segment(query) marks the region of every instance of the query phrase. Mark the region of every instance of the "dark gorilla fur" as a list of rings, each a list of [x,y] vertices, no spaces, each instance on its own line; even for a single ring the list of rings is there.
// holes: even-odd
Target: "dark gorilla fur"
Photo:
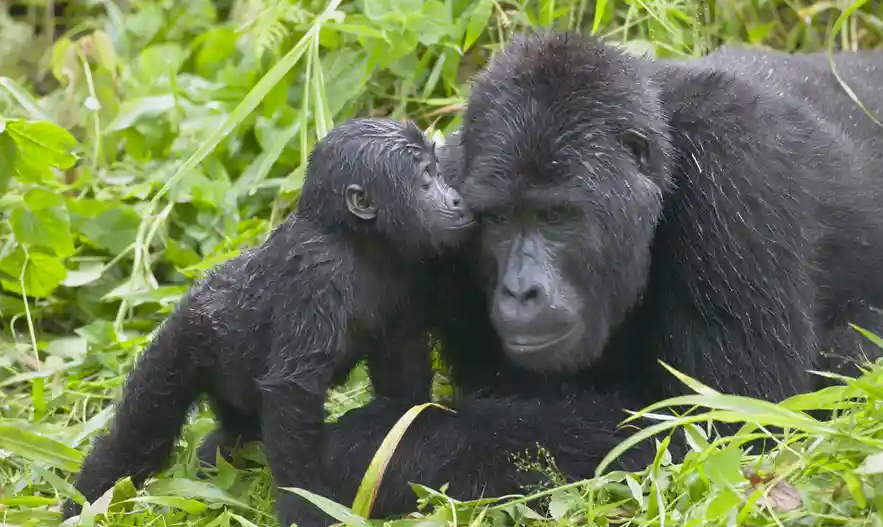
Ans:
[[[629,56],[611,46],[570,33],[520,36],[491,62],[474,84],[459,141],[453,140],[454,183],[481,222],[474,256],[448,268],[437,332],[458,396],[450,403],[456,413],[427,408],[408,430],[384,478],[374,513],[379,517],[413,509],[415,498],[407,482],[449,487],[450,495],[464,499],[515,493],[537,476],[517,470],[509,455],[545,447],[569,480],[592,477],[599,460],[632,430],[617,427],[626,412],[688,390],[659,364],[659,359],[719,391],[777,401],[821,386],[811,369],[855,373],[854,361],[875,352],[847,322],[880,332],[883,328],[876,306],[883,305],[883,210],[883,132],[849,98],[829,70],[826,54],[798,56],[734,49],[689,62],[661,61]],[[336,500],[352,500],[359,479],[384,435],[408,405],[388,398],[378,399],[343,416],[331,429],[324,459]],[[839,70],[872,113],[883,116],[883,51],[836,55]],[[619,458],[619,468],[645,467],[656,452],[652,442],[645,442]],[[824,356],[831,349],[844,360]]]
[[[218,447],[225,453],[238,442],[262,438],[276,485],[304,487],[324,494],[320,467],[326,389],[342,381],[359,360],[367,357],[370,377],[378,394],[416,403],[428,400],[431,382],[430,343],[426,316],[436,294],[428,274],[437,253],[456,244],[474,221],[453,189],[438,177],[434,147],[418,128],[393,121],[358,119],[334,128],[313,150],[298,210],[273,232],[265,243],[221,265],[190,290],[176,310],[165,322],[128,379],[109,434],[97,440],[75,484],[90,502],[127,474],[139,485],[164,464],[196,398],[205,393],[220,421],[220,428],[201,446],[201,459],[213,464]],[[281,523],[316,523],[320,514],[294,493],[282,491],[276,499]],[[65,518],[80,512],[80,507],[71,500],[64,505]],[[345,205],[350,187],[364,191]]]

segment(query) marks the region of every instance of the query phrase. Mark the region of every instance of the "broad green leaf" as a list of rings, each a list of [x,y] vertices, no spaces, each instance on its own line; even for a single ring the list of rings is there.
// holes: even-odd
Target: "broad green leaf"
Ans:
[[[398,16],[401,17],[419,12],[424,4],[424,0],[389,0],[390,7],[395,11]]]
[[[23,294],[19,277],[27,260],[27,267],[24,274],[24,282],[27,296],[42,298],[50,296],[66,277],[68,271],[60,259],[40,253],[31,253],[28,259],[20,247],[0,261],[0,271],[17,278],[13,280],[0,279],[0,283],[6,291]]]
[[[444,4],[437,0],[429,0],[423,4],[420,17],[417,23],[416,31],[420,42],[426,46],[434,45],[447,35],[450,31],[451,22],[448,10]]]
[[[78,451],[50,438],[43,436],[11,426],[0,425],[0,449],[6,450],[31,461],[45,463],[53,467],[60,468],[67,471],[74,472],[78,470],[83,459],[83,455]]]
[[[148,118],[164,114],[175,108],[176,102],[174,95],[170,94],[157,95],[150,96],[129,100],[123,103],[117,115],[105,128],[104,133],[119,131],[131,127],[141,119]]]
[[[215,27],[206,32],[201,38],[202,42],[196,56],[196,64],[197,72],[202,76],[208,78],[212,78],[218,68],[222,66],[227,59],[235,53],[236,35],[233,29],[228,27]]]
[[[84,223],[81,227],[80,232],[99,247],[104,248],[114,255],[121,253],[135,241],[141,218],[133,209],[125,206],[119,206],[108,210]]]
[[[745,480],[741,472],[741,451],[735,447],[731,446],[709,455],[705,461],[704,466],[710,480],[721,487],[727,487],[735,485]]]
[[[65,129],[46,121],[35,122],[31,121],[16,120],[7,122],[7,132],[15,141],[18,147],[20,159],[35,167],[50,167],[62,169],[69,168],[75,164],[77,157],[71,153],[76,146],[76,141]]]
[[[108,508],[108,512],[129,512],[132,508],[131,499],[137,497],[137,491],[130,477],[126,477],[114,484],[111,499]]]
[[[98,58],[99,64],[104,68],[111,70],[115,70],[118,64],[119,60],[117,53],[112,40],[108,34],[99,29],[93,32],[91,36],[91,43]]]
[[[102,275],[105,269],[104,263],[96,262],[84,262],[78,269],[74,270],[68,269],[66,278],[61,284],[67,287],[80,287],[91,283],[99,279]]]
[[[45,352],[50,355],[67,359],[81,359],[85,358],[87,351],[87,343],[84,338],[75,335],[71,336],[60,337],[49,341],[45,348]]]
[[[371,21],[380,21],[394,12],[391,4],[391,0],[364,0],[364,13]]]
[[[45,249],[55,256],[62,258],[72,255],[75,251],[73,237],[70,231],[70,224],[68,212],[63,197],[57,194],[41,188],[33,188],[28,191],[22,204],[11,213],[10,222],[17,239],[30,247],[37,247]]]
[[[740,504],[740,495],[730,488],[726,488],[719,493],[710,501],[706,510],[706,515],[709,520],[714,520],[719,518],[729,513]]]

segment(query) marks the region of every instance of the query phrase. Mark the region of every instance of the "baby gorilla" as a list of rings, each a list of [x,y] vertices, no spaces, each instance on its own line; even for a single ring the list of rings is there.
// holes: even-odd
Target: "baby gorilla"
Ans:
[[[428,313],[436,294],[431,272],[434,259],[445,249],[457,245],[467,234],[474,221],[456,192],[438,175],[434,146],[416,126],[383,119],[355,119],[332,130],[313,149],[298,209],[260,245],[219,266],[187,293],[176,310],[165,322],[128,379],[109,434],[97,440],[75,484],[90,503],[127,475],[139,486],[165,463],[196,399],[206,394],[221,424],[200,450],[214,462],[217,447],[224,451],[240,440],[263,439],[271,471],[278,487],[303,487],[324,494],[320,465],[326,389],[343,381],[360,359],[367,358],[369,373],[377,395],[428,401],[431,377]],[[325,516],[295,494],[281,490],[276,503],[281,524],[316,525]],[[65,518],[78,514],[81,506],[69,500],[64,507]]]

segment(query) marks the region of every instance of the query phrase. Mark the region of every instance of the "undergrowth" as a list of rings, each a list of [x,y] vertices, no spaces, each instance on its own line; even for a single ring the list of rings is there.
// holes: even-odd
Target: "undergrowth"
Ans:
[[[497,1],[493,0],[321,0],[88,1],[0,3],[0,464],[0,524],[56,525],[60,500],[78,494],[70,483],[94,435],[105,427],[121,384],[150,334],[193,281],[211,267],[260,242],[297,202],[306,157],[315,140],[334,124],[357,115],[409,117],[441,137],[457,127],[470,76],[515,32],[534,26],[589,30],[635,51],[665,57],[701,55],[723,44],[745,43],[792,51],[871,48],[883,46],[883,3],[869,1],[748,0],[737,2],[702,0]],[[521,495],[458,503],[439,490],[415,485],[415,515],[393,523],[447,522],[498,526],[525,523],[556,525],[880,525],[883,506],[883,366],[877,364],[862,377],[776,405],[712,392],[692,379],[682,378],[697,393],[685,403],[705,410],[676,419],[654,407],[658,435],[634,439],[658,442],[659,456],[641,473],[600,472],[594,480],[563,483],[542,448],[512,461],[548,474],[553,485]],[[166,469],[139,492],[126,479],[81,515],[80,525],[274,525],[271,481],[267,468],[240,471],[225,463],[201,480],[193,450],[212,426],[211,412],[202,406],[195,414]],[[347,385],[329,393],[329,419],[371,399],[364,369],[357,369]],[[347,524],[361,526],[370,502],[362,494],[355,504],[318,503]],[[671,464],[667,433],[685,434],[692,451],[681,464]],[[765,457],[741,450],[738,444],[763,435],[778,443]],[[710,433],[714,421],[749,423],[731,442]],[[821,407],[835,411],[829,420],[817,421],[804,412]],[[378,454],[379,465],[395,446],[396,430]],[[253,444],[243,455],[263,465],[261,449]],[[369,491],[381,471],[371,470],[364,483]],[[436,394],[448,392],[441,369]]]

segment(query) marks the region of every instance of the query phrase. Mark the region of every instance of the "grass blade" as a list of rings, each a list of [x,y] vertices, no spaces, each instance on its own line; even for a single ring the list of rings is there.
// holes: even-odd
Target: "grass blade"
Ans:
[[[368,518],[379,490],[383,475],[390,461],[395,450],[407,429],[420,413],[429,406],[435,406],[444,410],[451,411],[450,409],[435,403],[425,403],[410,408],[396,423],[391,429],[375,454],[363,478],[353,504],[352,510],[364,518]]]

